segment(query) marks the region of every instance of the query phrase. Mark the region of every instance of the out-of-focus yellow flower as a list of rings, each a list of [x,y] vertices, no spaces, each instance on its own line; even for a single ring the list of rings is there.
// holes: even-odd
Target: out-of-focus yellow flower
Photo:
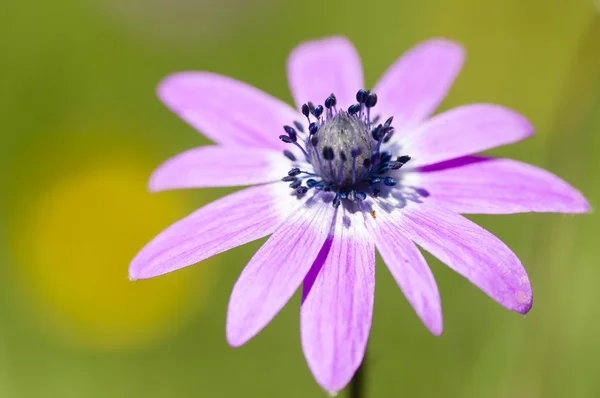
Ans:
[[[16,241],[16,266],[23,280],[30,303],[42,317],[43,327],[59,332],[73,342],[100,349],[116,349],[147,344],[176,330],[183,320],[193,314],[206,295],[209,264],[205,264],[194,271],[186,271],[150,281],[131,282],[127,278],[127,267],[132,256],[151,236],[187,211],[185,204],[175,193],[167,195],[149,195],[146,189],[147,174],[137,161],[108,159],[103,162],[94,162],[56,180],[50,188],[38,194],[32,193],[31,202],[23,204],[23,218],[18,220],[13,236]],[[192,278],[189,272],[199,272],[198,278]]]

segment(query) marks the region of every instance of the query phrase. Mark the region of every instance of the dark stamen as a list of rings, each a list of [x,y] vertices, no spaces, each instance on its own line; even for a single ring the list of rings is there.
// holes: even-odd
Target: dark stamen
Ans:
[[[362,89],[358,91],[356,95],[356,99],[359,104],[361,104],[365,103],[367,99],[369,94],[364,90]]]
[[[300,123],[301,122],[295,121],[293,122],[297,130],[303,133],[304,131],[304,126]]]
[[[295,176],[301,173],[300,169],[296,167],[294,168],[293,168],[288,172],[288,176]]]
[[[283,153],[288,159],[292,161],[296,161],[296,157],[295,156],[292,152],[288,150],[284,150]]]
[[[351,113],[349,114],[354,115],[359,112],[361,108],[360,104],[352,104],[348,109],[348,113]]]

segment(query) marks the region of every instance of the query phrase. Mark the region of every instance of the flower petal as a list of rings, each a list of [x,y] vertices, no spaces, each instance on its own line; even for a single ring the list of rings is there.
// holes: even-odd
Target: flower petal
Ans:
[[[169,227],[147,244],[134,258],[129,269],[130,278],[134,280],[155,277],[197,263],[214,255],[263,237],[273,232],[280,223],[292,212],[302,204],[302,200],[291,194],[291,190],[283,182],[246,189],[224,197],[207,205]]]
[[[512,110],[501,106],[489,104],[474,104],[458,107],[435,116],[416,129],[408,130],[400,133],[397,142],[402,146],[403,152],[411,156],[411,160],[407,166],[413,167],[428,165],[472,154],[519,141],[531,136],[534,131],[533,126],[521,115]]]
[[[407,180],[429,192],[428,203],[437,205],[458,213],[473,214],[505,214],[523,212],[544,212],[581,213],[590,211],[589,204],[582,194],[563,180],[549,172],[531,165],[508,159],[500,159],[469,156],[422,168],[418,173],[407,174]]]
[[[368,224],[374,237],[379,253],[409,302],[427,328],[435,335],[441,335],[443,328],[442,308],[438,288],[432,273],[419,249],[402,232],[402,227],[397,218],[387,213],[378,206],[374,208],[378,217]]]
[[[374,88],[379,100],[376,109],[385,119],[390,116],[394,116],[394,125],[399,129],[415,125],[424,120],[432,114],[446,95],[463,65],[465,55],[463,47],[458,43],[443,39],[431,39],[414,47],[398,59],[384,74]]]
[[[296,104],[299,109],[304,102],[312,101],[316,104],[323,104],[324,100],[333,92],[338,100],[339,107],[346,107],[356,102],[355,97],[358,90],[364,87],[362,65],[356,50],[350,41],[344,37],[329,37],[329,38],[307,42],[300,45],[293,50],[288,59],[287,69],[289,85]]]
[[[256,88],[231,78],[207,72],[181,72],[167,77],[158,87],[158,95],[167,106],[184,120],[215,142],[224,145],[242,147],[256,147],[281,149],[286,145],[278,139],[278,135],[283,133],[283,125],[290,125],[296,120],[302,120],[303,116],[288,105]]]
[[[328,391],[335,392],[341,390],[351,379],[363,360],[372,320],[375,280],[375,254],[373,242],[368,238],[364,218],[361,212],[352,213],[340,206],[337,212],[333,234],[326,243],[305,280],[303,291],[304,295],[301,310],[301,335],[303,350],[309,366],[317,382]]]
[[[212,146],[205,146],[188,150],[168,160],[156,169],[150,178],[150,191],[157,191],[186,188],[237,186],[251,185],[277,181],[281,179],[291,167],[290,162],[281,152],[268,149]]]
[[[244,344],[266,326],[287,302],[298,288],[324,244],[330,229],[334,212],[330,203],[322,201],[323,195],[317,195],[285,220],[269,239],[257,252],[242,272],[233,289],[228,307],[226,333],[229,344],[236,347]]]
[[[423,204],[416,206],[410,205],[395,214],[405,234],[415,242],[454,270],[465,277],[493,299],[508,309],[524,314],[530,310],[532,303],[531,287],[526,272],[518,258],[508,247],[492,234],[465,218],[455,213]]]

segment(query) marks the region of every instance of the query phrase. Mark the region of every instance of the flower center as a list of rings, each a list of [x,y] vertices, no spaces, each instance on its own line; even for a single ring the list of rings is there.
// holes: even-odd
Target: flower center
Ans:
[[[302,111],[308,122],[308,135],[300,122],[294,122],[295,127],[283,126],[286,134],[278,137],[283,141],[297,146],[302,152],[306,161],[312,166],[312,170],[304,170],[296,163],[283,179],[293,189],[299,194],[304,194],[310,189],[336,192],[333,204],[336,208],[342,200],[359,201],[366,199],[367,194],[377,198],[381,193],[380,184],[391,187],[396,185],[396,180],[388,174],[393,170],[398,170],[410,160],[410,156],[400,156],[394,159],[391,153],[381,150],[382,143],[387,143],[394,133],[391,117],[382,124],[377,124],[379,117],[371,118],[371,110],[377,103],[377,95],[367,90],[359,90],[356,95],[357,103],[350,106],[347,110],[337,109],[337,100],[333,93],[324,102],[325,108],[321,105],[315,106],[310,102],[302,106]],[[293,162],[298,161],[293,153],[286,150],[283,154]],[[299,138],[297,130],[301,133]]]

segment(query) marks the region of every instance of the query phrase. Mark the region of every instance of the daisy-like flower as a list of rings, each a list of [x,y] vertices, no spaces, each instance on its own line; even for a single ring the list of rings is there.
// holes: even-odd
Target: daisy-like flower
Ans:
[[[130,266],[131,279],[150,278],[185,267],[248,242],[271,235],[246,266],[233,288],[227,313],[226,334],[230,346],[241,346],[267,325],[302,285],[301,341],[306,360],[317,382],[328,391],[340,391],[351,379],[363,359],[372,320],[375,282],[375,248],[379,251],[390,272],[426,327],[435,335],[442,334],[442,311],[437,284],[417,245],[425,249],[507,309],[525,314],[533,305],[529,278],[517,256],[495,236],[458,214],[538,212],[582,213],[590,209],[583,195],[552,173],[514,160],[472,156],[479,152],[521,140],[533,134],[533,127],[523,116],[505,107],[489,104],[470,104],[431,116],[450,88],[463,63],[464,51],[459,44],[438,38],[419,44],[397,60],[370,91],[365,88],[360,60],[352,44],[344,38],[334,37],[302,44],[293,51],[288,60],[289,84],[298,110],[242,82],[208,72],[182,72],[166,78],[157,90],[162,101],[174,112],[219,145],[195,148],[173,157],[156,170],[150,180],[150,190],[254,185],[203,207],[165,230],[141,250]]]

